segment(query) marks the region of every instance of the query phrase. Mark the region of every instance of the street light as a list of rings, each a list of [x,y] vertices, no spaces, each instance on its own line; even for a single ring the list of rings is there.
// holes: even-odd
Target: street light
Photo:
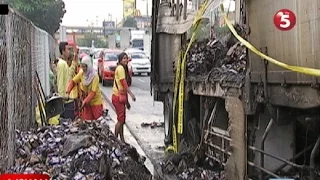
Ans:
[[[108,20],[111,21],[112,21],[112,14],[109,13],[108,16]]]

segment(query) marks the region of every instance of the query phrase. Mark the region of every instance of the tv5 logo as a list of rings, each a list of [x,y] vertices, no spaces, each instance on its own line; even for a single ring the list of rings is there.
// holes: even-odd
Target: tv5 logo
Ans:
[[[274,16],[274,24],[279,30],[283,31],[287,31],[292,29],[296,24],[296,15],[291,11],[287,9],[280,9]]]

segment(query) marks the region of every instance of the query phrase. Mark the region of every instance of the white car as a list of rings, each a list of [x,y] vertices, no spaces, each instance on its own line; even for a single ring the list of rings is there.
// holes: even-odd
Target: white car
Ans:
[[[141,75],[143,73],[147,73],[148,75],[149,76],[151,72],[151,66],[150,59],[143,53],[139,52],[135,52],[128,55],[131,59],[131,65],[133,74],[137,74]]]
[[[92,58],[93,60],[93,66],[94,70],[96,70],[97,72],[98,66],[98,61],[101,51],[102,50],[95,50],[95,53]]]

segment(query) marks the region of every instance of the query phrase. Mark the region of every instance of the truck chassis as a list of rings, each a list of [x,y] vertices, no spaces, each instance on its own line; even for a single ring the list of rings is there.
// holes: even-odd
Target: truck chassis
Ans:
[[[281,78],[279,75],[280,71],[275,72],[270,69],[274,68],[265,61],[260,59],[262,63],[255,65],[251,63],[245,76],[244,85],[238,88],[225,86],[220,82],[209,83],[203,80],[186,80],[184,115],[184,131],[182,138],[194,145],[204,142],[205,154],[211,158],[225,166],[227,178],[231,180],[256,179],[262,180],[270,178],[293,177],[297,179],[306,179],[315,180],[319,178],[319,148],[320,144],[319,121],[319,110],[320,100],[318,95],[319,91],[317,78],[308,78],[312,80],[306,81],[307,77],[296,79],[296,73],[288,72],[283,72]],[[172,125],[174,121],[172,111],[174,70],[178,52],[183,49],[186,38],[185,32],[191,25],[180,26],[191,21],[185,16],[184,20],[175,21],[176,16],[174,6],[168,2],[160,3],[154,0],[152,42],[152,68],[151,82],[155,101],[162,101],[164,105],[165,131],[165,144],[172,144]],[[240,22],[249,25],[247,15],[256,3],[244,0],[239,0]],[[258,61],[256,56],[248,52],[248,61]],[[261,50],[268,54],[267,46],[262,46]],[[250,38],[256,38],[253,34]]]

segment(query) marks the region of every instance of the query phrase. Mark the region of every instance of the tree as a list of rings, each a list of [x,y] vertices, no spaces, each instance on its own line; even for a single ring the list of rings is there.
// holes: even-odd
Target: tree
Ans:
[[[30,20],[38,27],[46,31],[51,35],[54,35],[55,33],[59,28],[63,17],[66,12],[65,7],[65,3],[61,0],[27,0],[29,1],[23,0],[5,0],[4,2],[8,4],[9,4],[9,6],[18,11],[23,15]]]
[[[84,38],[78,39],[77,40],[77,44],[78,46],[91,47],[92,43],[93,40],[94,42],[94,47],[99,48],[106,48],[108,47],[108,43],[97,36],[96,34],[89,33],[84,35]]]
[[[136,18],[130,17],[129,17],[124,21],[123,26],[124,27],[128,27],[137,28],[137,23],[135,19]]]

